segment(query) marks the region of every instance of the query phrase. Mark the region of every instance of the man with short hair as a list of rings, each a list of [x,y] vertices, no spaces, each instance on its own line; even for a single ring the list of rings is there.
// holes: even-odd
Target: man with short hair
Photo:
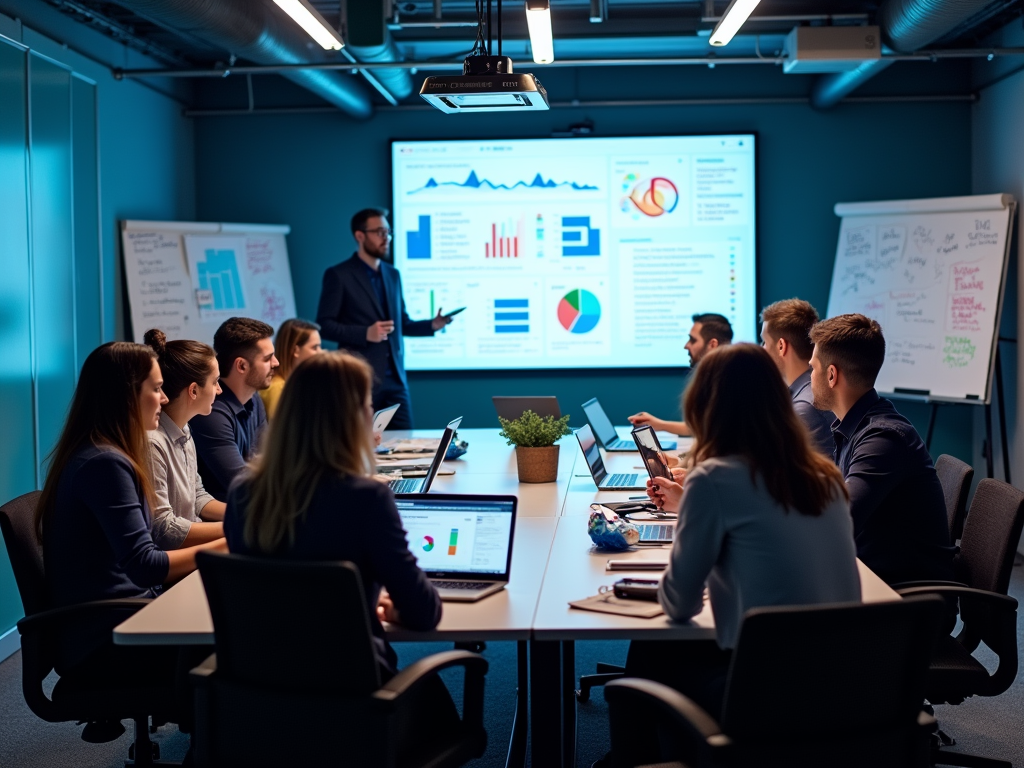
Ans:
[[[831,426],[835,445],[835,459],[846,480],[850,498],[858,558],[889,584],[919,580],[952,580],[952,560],[955,548],[950,546],[943,493],[929,453],[912,424],[874,390],[874,383],[885,359],[885,343],[880,324],[864,315],[847,313],[815,324],[809,337],[813,343],[811,384],[815,408],[832,410],[838,419]]]
[[[324,338],[338,343],[339,347],[363,356],[374,370],[373,407],[378,410],[397,403],[401,405],[390,422],[391,429],[412,429],[413,415],[404,362],[403,336],[430,336],[451,322],[453,318],[443,316],[440,307],[436,316],[430,320],[412,321],[406,311],[399,272],[388,261],[392,236],[385,209],[369,208],[358,212],[351,218],[351,230],[359,248],[351,258],[326,269],[316,318]]]
[[[730,344],[733,338],[733,330],[729,321],[725,316],[715,313],[697,313],[692,316],[692,325],[684,348],[689,356],[691,369],[696,367],[703,356],[719,346]],[[684,421],[669,421],[658,418],[647,412],[643,411],[627,418],[633,426],[651,425],[655,430],[671,432],[678,435],[687,436],[692,434]]]
[[[216,398],[209,416],[195,416],[190,423],[197,454],[198,469],[206,490],[219,501],[225,501],[230,483],[242,472],[246,463],[257,451],[260,437],[267,421],[265,409],[261,398],[255,396],[256,392],[269,387],[278,364],[272,340],[274,329],[266,323],[251,318],[231,317],[220,326],[214,336],[214,345],[221,374],[220,381],[222,392]]]
[[[836,417],[829,411],[821,411],[814,407],[810,383],[810,360],[814,346],[809,337],[810,330],[819,319],[817,312],[809,302],[794,298],[776,302],[764,308],[761,313],[762,325],[761,333],[762,345],[775,362],[790,391],[795,412],[807,428],[813,445],[823,454],[832,457],[835,448],[830,426]]]

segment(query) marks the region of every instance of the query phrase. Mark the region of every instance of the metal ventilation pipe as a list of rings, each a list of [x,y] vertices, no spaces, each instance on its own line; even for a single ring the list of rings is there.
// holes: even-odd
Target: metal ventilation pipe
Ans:
[[[254,0],[116,0],[119,4],[159,25],[197,38],[239,57],[261,64],[291,64],[309,61],[311,40],[287,17]],[[372,115],[373,107],[366,89],[362,82],[337,71],[297,70],[280,74],[307,89],[354,117],[364,120]]]
[[[992,0],[886,0],[879,10],[878,21],[884,46],[893,51],[907,53],[919,50],[957,28],[992,4]],[[866,63],[851,72],[820,76],[814,84],[811,95],[811,105],[822,110],[829,108],[893,62],[883,59]]]
[[[361,63],[387,63],[400,61],[402,57],[385,23],[385,19],[391,6],[390,0],[343,0],[342,5],[343,24],[346,37],[346,50]],[[407,69],[378,69],[371,74],[394,99],[401,100],[413,93],[412,77]],[[440,2],[435,0],[435,14],[439,13]]]

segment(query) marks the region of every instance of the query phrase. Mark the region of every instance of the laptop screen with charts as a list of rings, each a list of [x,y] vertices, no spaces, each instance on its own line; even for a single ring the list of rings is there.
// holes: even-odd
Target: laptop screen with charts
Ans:
[[[424,493],[428,492],[439,470],[457,429],[461,422],[462,417],[458,417],[449,423],[446,427],[426,475],[422,478],[405,478],[388,481],[389,488],[396,494]]]
[[[396,505],[406,531],[411,551],[444,600],[455,601],[473,601],[502,589],[509,582],[517,497],[501,496],[432,494],[396,497]]]
[[[507,420],[514,420],[520,418],[525,411],[530,410],[543,418],[549,416],[560,418],[561,414],[557,399],[553,396],[493,396],[492,400],[498,415]]]
[[[589,400],[582,405],[585,416],[601,446],[607,451],[620,452],[636,452],[636,446],[632,439],[623,439],[619,437],[612,423],[596,397]],[[666,450],[673,450],[677,447],[675,443],[667,443],[662,447]]]
[[[641,481],[641,476],[636,473],[623,473],[609,474],[606,469],[599,448],[592,430],[589,424],[578,429],[575,433],[595,483],[599,490],[613,489],[622,490],[646,490],[646,481]]]

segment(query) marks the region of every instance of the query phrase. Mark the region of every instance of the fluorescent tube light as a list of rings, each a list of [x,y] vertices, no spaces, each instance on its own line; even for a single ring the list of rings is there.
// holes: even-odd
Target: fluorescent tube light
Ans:
[[[331,28],[320,14],[305,0],[273,0],[284,11],[325,50],[340,50],[344,44],[337,32]]]
[[[550,63],[554,60],[553,43],[549,0],[525,0],[526,14],[533,56],[533,60],[537,63]]]
[[[724,46],[729,43],[757,6],[760,0],[731,0],[730,4],[712,32],[710,39],[711,46]]]

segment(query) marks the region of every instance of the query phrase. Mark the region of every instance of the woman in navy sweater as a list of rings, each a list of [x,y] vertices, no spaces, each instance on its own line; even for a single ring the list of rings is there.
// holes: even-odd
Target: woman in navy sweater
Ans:
[[[372,423],[372,372],[367,363],[339,351],[318,355],[301,363],[288,377],[263,447],[250,472],[234,484],[228,494],[225,530],[230,552],[302,560],[345,560],[356,564],[362,577],[382,678],[387,679],[397,671],[396,655],[386,641],[381,621],[398,622],[414,630],[434,629],[441,617],[441,600],[410,551],[391,489],[370,477],[374,470]]]

